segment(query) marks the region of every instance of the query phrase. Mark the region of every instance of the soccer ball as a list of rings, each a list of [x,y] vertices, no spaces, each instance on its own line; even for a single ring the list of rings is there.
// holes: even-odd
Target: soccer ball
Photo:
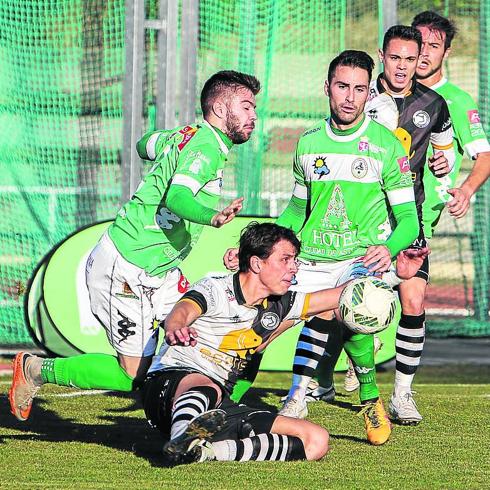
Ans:
[[[339,305],[339,311],[341,319],[347,326],[351,330],[356,333],[371,334],[382,331],[389,326],[395,314],[396,306],[396,296],[394,292],[388,284],[374,277],[363,277],[354,280],[347,285],[340,296]]]

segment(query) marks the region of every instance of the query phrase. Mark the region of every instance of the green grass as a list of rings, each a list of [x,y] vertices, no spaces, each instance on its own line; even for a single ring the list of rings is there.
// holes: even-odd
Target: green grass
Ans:
[[[425,421],[418,427],[396,426],[388,443],[380,448],[366,444],[362,419],[355,416],[357,396],[347,396],[341,391],[333,406],[321,402],[309,405],[311,420],[327,427],[331,435],[331,451],[321,462],[259,463],[221,463],[213,462],[168,468],[162,467],[158,452],[161,445],[158,434],[147,425],[139,402],[128,396],[110,396],[106,394],[66,397],[75,390],[46,386],[36,400],[30,420],[24,423],[18,422],[10,415],[6,394],[10,379],[0,378],[0,453],[1,467],[0,488],[124,488],[147,489],[158,488],[187,489],[317,489],[335,488],[350,489],[481,489],[490,487],[490,426],[489,422],[490,392],[490,366],[453,366],[450,370],[437,367],[422,367],[417,376],[417,399]],[[246,402],[251,405],[277,407],[290,379],[288,373],[261,373],[254,388],[247,394]],[[393,372],[381,372],[378,377],[383,396],[387,400]],[[133,444],[145,449],[135,454],[132,450]],[[342,375],[336,375],[337,386],[342,386]]]

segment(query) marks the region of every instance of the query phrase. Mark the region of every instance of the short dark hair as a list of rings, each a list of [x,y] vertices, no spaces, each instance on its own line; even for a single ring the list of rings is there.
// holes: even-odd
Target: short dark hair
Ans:
[[[400,25],[396,25],[389,28],[386,32],[384,36],[383,43],[383,52],[385,51],[389,43],[392,39],[399,39],[407,41],[415,41],[417,44],[420,52],[422,45],[422,37],[419,31],[415,28],[411,26]]]
[[[450,47],[453,39],[457,32],[457,29],[453,21],[436,13],[436,12],[427,10],[416,15],[413,20],[411,25],[415,28],[421,26],[425,26],[432,30],[436,30],[445,33],[445,50]]]
[[[227,91],[235,91],[238,89],[243,87],[248,89],[255,95],[259,92],[261,87],[259,81],[255,76],[231,70],[223,70],[225,71],[220,71],[211,76],[205,83],[201,92],[201,107],[204,118],[211,112],[212,106],[218,96]]]
[[[288,240],[295,248],[298,254],[300,250],[300,242],[292,230],[271,222],[259,223],[254,221],[249,223],[241,232],[238,255],[239,259],[239,272],[246,272],[250,270],[250,260],[252,256],[256,256],[264,260],[268,258],[272,253],[274,245],[281,240]]]
[[[369,81],[371,81],[372,73],[375,65],[373,59],[365,51],[349,50],[345,50],[332,60],[329,66],[327,78],[329,84],[333,78],[335,71],[338,66],[347,66],[355,68],[356,67],[368,71]]]

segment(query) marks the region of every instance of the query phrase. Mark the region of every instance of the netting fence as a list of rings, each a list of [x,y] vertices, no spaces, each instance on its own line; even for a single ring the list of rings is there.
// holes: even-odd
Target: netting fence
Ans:
[[[23,318],[23,303],[26,285],[37,263],[53,246],[81,226],[113,217],[121,203],[124,110],[123,91],[126,74],[125,1],[119,0],[0,0],[0,126],[0,342],[11,344],[30,342]],[[258,99],[258,123],[252,141],[233,150],[224,180],[224,197],[246,196],[245,214],[277,216],[287,204],[292,186],[291,162],[296,140],[304,129],[327,114],[329,104],[322,91],[328,62],[344,48],[363,49],[375,57],[388,13],[401,23],[409,23],[416,13],[431,8],[454,19],[460,31],[445,69],[450,80],[469,92],[478,101],[485,130],[490,130],[489,62],[490,32],[489,26],[490,0],[445,1],[393,0],[389,13],[385,1],[359,0],[194,0],[199,12],[195,97],[206,78],[219,69],[235,69],[256,74],[264,87]],[[488,312],[489,280],[489,183],[478,194],[469,214],[459,222],[444,214],[432,243],[432,279],[428,299],[428,331],[434,335],[490,335]],[[144,88],[141,133],[156,126],[158,109],[156,94],[158,32],[146,30],[142,50]],[[182,4],[175,0],[176,54],[186,47],[180,36]],[[145,18],[159,18],[159,1],[145,0]],[[459,179],[463,181],[472,164],[466,159]],[[175,71],[184,61],[176,55]]]

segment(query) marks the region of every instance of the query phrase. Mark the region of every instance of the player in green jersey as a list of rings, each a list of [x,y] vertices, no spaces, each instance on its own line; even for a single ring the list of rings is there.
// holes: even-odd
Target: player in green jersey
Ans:
[[[462,89],[448,81],[443,72],[443,63],[451,53],[451,44],[457,30],[454,24],[448,19],[432,11],[426,11],[415,16],[412,23],[422,34],[423,43],[416,74],[419,81],[441,95],[447,101],[455,134],[456,162],[454,168],[449,175],[441,179],[436,179],[431,175],[426,175],[427,194],[423,209],[424,229],[431,234],[445,205],[453,216],[460,218],[466,214],[472,196],[490,175],[490,147],[480,120],[478,108],[470,95]],[[475,161],[472,171],[460,188],[453,188],[459,172],[463,156],[466,151],[467,156]]]
[[[388,270],[399,251],[408,246],[418,233],[418,225],[409,165],[404,149],[390,131],[365,116],[364,109],[374,62],[365,52],[345,51],[331,62],[324,92],[329,96],[331,117],[320,122],[304,133],[299,141],[294,162],[295,187],[290,203],[278,220],[278,224],[292,228],[301,237],[302,247],[296,290],[306,292],[338,285],[355,276],[381,273]],[[383,444],[389,437],[391,429],[381,401],[375,379],[374,358],[372,351],[373,336],[350,335],[330,311],[307,322],[299,338],[293,369],[293,383],[281,414],[301,418],[307,415],[305,396],[309,382],[329,336],[344,337],[346,350],[359,366],[361,385],[360,399],[365,406],[363,411],[368,439],[372,444]],[[236,265],[236,250],[228,250],[224,259],[228,269]],[[398,224],[391,230],[387,200]],[[337,353],[330,354],[337,357],[343,344],[343,340]]]
[[[187,289],[188,283],[178,267],[196,242],[204,225],[219,227],[231,221],[242,207],[242,199],[236,199],[221,211],[216,210],[220,196],[223,168],[232,145],[244,143],[250,138],[256,121],[255,96],[260,91],[260,83],[255,77],[234,71],[221,71],[212,76],[204,85],[201,95],[201,104],[204,122],[146,135],[138,145],[140,156],[155,160],[154,166],[144,178],[131,200],[122,207],[113,223],[90,254],[86,266],[86,277],[92,311],[105,328],[110,343],[117,353],[117,357],[103,354],[88,354],[66,358],[45,359],[22,352],[14,358],[12,387],[9,391],[11,411],[20,421],[29,418],[33,398],[42,384],[49,383],[86,389],[106,389],[129,392],[145,374],[156,348],[159,327],[174,304]]]

